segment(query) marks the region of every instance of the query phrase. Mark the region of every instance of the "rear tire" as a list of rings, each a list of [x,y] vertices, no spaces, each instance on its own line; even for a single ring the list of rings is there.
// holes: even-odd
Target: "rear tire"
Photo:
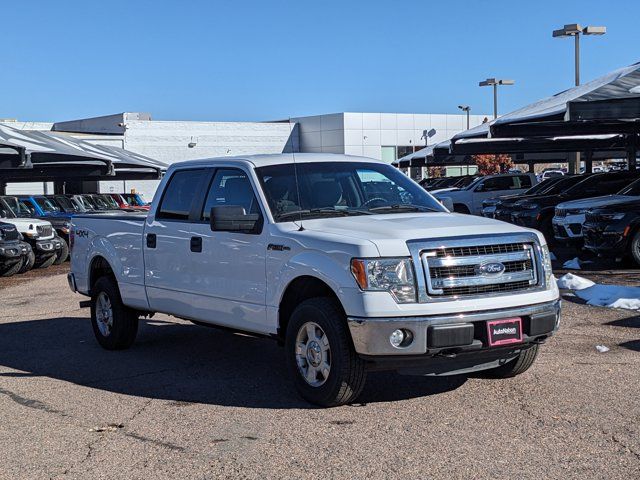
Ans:
[[[22,266],[22,262],[20,259],[19,261],[12,265],[8,267],[0,267],[0,276],[5,277],[9,277],[14,275],[19,272]]]
[[[499,367],[491,369],[485,371],[485,376],[492,378],[510,378],[522,374],[532,366],[536,359],[539,351],[539,345],[536,344],[522,352],[513,360]]]
[[[54,262],[55,265],[59,265],[63,263],[68,259],[69,255],[69,248],[67,243],[64,238],[60,237],[59,239],[61,242],[61,246],[60,253],[59,251]]]
[[[27,256],[22,260],[21,267],[18,273],[24,273],[30,270],[34,267],[35,261],[35,255],[32,250],[29,250],[29,252]]]
[[[57,254],[55,254],[43,261],[36,261],[34,265],[34,268],[47,268],[51,266],[55,261],[57,257]]]
[[[334,407],[354,402],[365,386],[366,376],[365,363],[354,350],[344,313],[336,300],[320,297],[306,300],[297,307],[292,314],[287,329],[285,346],[288,367],[297,390],[304,399],[311,403],[325,407]]]
[[[107,350],[116,350],[127,349],[134,343],[138,328],[138,316],[135,310],[125,306],[122,302],[117,283],[113,277],[104,276],[99,278],[92,289],[91,306],[91,321],[94,333],[99,344]]]

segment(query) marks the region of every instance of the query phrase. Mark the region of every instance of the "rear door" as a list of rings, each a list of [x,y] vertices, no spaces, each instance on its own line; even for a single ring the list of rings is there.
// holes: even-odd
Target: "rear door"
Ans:
[[[264,213],[257,199],[256,187],[249,172],[237,167],[221,167],[212,171],[205,190],[204,200],[198,210],[198,219],[192,225],[191,236],[192,248],[190,266],[192,290],[195,294],[192,301],[194,319],[256,332],[269,333],[266,323],[266,275],[267,229],[262,226],[258,231],[251,233],[232,231],[212,231],[210,227],[210,213],[212,207],[233,205],[243,208],[245,212],[260,214],[264,220]]]
[[[499,175],[485,179],[482,184],[482,188],[479,192],[477,189],[473,196],[473,206],[472,213],[476,214],[480,214],[482,209],[482,202],[486,199],[495,198],[504,195],[519,193],[524,191],[532,186],[531,176],[527,175]]]
[[[191,237],[191,225],[195,215],[195,208],[208,173],[206,168],[176,169],[166,184],[155,215],[147,218],[143,242],[145,266],[145,282],[149,304],[152,310],[190,317],[191,307],[189,295],[193,288],[190,245]]]

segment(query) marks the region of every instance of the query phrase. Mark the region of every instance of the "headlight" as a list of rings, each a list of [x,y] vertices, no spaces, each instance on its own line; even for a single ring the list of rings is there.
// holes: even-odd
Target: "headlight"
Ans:
[[[548,245],[542,245],[542,260],[546,283],[547,287],[550,287],[553,274],[552,273],[552,266],[550,253]]]
[[[367,291],[387,291],[392,295],[397,303],[412,303],[416,302],[416,289],[413,268],[410,258],[388,258],[386,259],[352,259],[351,264],[351,271],[357,283],[362,290]]]
[[[29,238],[36,239],[40,236],[39,235],[36,231],[27,231],[29,232],[24,232],[24,235],[28,237]]]
[[[602,220],[611,221],[624,219],[625,213],[602,213],[598,215]]]
[[[66,234],[68,234],[70,230],[70,226],[71,226],[70,222],[64,222],[64,223],[61,230]]]

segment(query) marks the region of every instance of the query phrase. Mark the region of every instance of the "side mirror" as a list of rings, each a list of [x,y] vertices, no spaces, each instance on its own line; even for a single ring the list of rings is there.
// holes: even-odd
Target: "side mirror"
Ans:
[[[7,214],[6,210],[2,209],[1,211],[0,209],[0,218],[7,218]]]
[[[248,233],[259,233],[262,226],[262,218],[260,214],[247,214],[242,206],[229,205],[211,207],[210,216],[210,227],[212,231],[228,231]]]

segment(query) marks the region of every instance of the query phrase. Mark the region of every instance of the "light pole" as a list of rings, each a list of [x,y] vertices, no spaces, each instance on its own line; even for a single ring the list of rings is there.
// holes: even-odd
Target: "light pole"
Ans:
[[[576,86],[580,85],[580,40],[579,42],[580,35],[604,35],[606,32],[606,27],[602,26],[582,26],[578,24],[567,24],[561,29],[552,31],[553,37],[574,37],[575,41],[575,49],[574,53],[575,61],[575,84]]]
[[[480,82],[479,81],[479,86],[492,86],[493,88],[494,117],[494,120],[498,115],[497,88],[500,85],[514,85],[516,81],[512,80],[504,79],[489,78],[485,80]]]
[[[471,107],[467,105],[459,105],[458,108],[465,112],[466,112],[466,129],[469,130],[470,126],[470,113]]]
[[[561,29],[553,31],[552,36],[564,38],[573,36],[575,41],[574,55],[575,69],[575,84],[576,86],[580,85],[580,35],[604,35],[606,32],[606,27],[600,26],[586,26],[584,27],[578,24],[567,24]],[[580,152],[576,152],[574,156],[573,161],[569,161],[569,173],[578,173],[580,166]]]

